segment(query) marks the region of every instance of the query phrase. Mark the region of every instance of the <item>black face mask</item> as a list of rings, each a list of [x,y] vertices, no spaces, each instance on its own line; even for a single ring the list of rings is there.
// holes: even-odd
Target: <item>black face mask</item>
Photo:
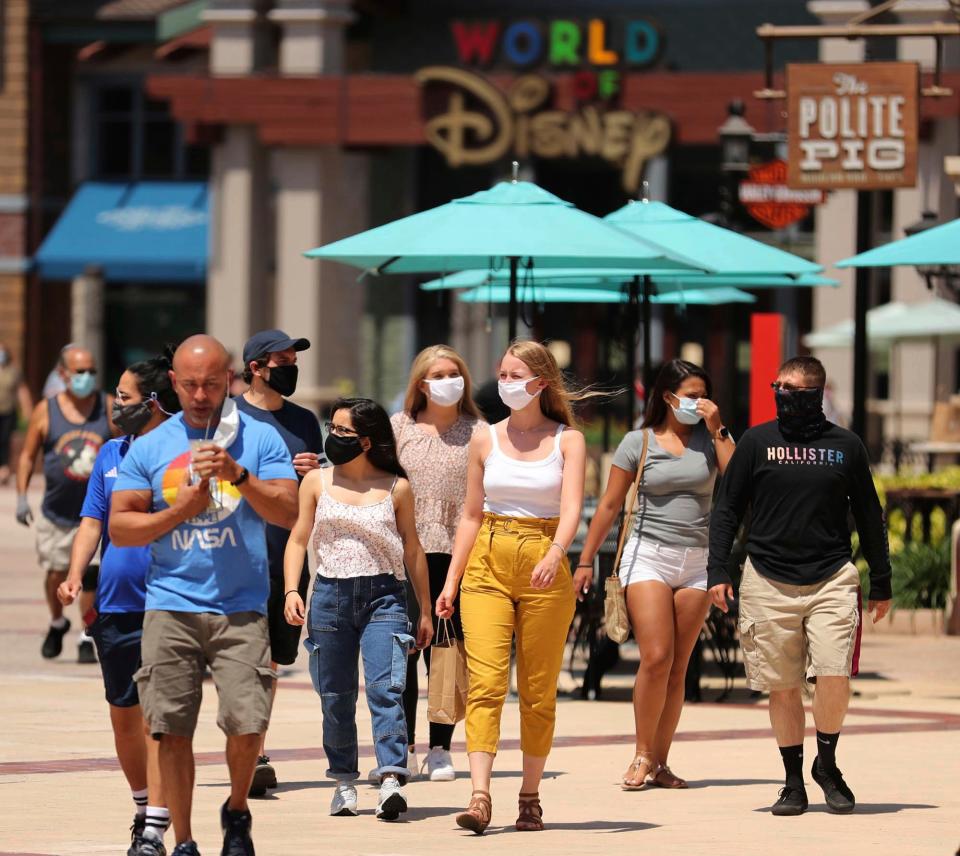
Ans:
[[[151,418],[152,414],[149,401],[144,401],[138,404],[132,404],[123,406],[116,400],[112,407],[112,421],[123,434],[128,435],[138,436]]]
[[[778,422],[781,432],[787,439],[812,440],[820,437],[826,425],[826,419],[823,412],[823,387],[809,389],[785,390],[781,389],[775,390],[775,398]]]
[[[266,381],[267,385],[284,397],[288,397],[294,393],[296,388],[298,377],[298,366],[294,364],[290,365],[276,366],[269,367],[270,372],[269,377]]]
[[[345,464],[353,460],[364,452],[358,436],[343,437],[330,432],[324,443],[324,453],[328,460],[335,465]]]

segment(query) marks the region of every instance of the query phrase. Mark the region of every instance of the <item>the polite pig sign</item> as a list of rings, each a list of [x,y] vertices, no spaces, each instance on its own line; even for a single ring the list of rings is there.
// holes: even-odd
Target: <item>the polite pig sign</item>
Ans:
[[[795,188],[837,189],[841,188],[882,189],[915,185],[917,168],[918,98],[919,75],[917,65],[912,63],[883,63],[848,64],[787,65],[789,155],[788,160],[788,186]]]

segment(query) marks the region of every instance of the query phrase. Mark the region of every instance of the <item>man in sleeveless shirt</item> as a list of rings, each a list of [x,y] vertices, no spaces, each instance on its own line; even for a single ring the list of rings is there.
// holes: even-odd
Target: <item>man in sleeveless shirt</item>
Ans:
[[[72,542],[78,526],[88,480],[101,445],[115,433],[110,417],[113,397],[97,390],[96,367],[91,351],[75,345],[67,345],[60,354],[58,369],[65,390],[39,402],[33,410],[18,465],[16,519],[27,527],[34,521],[27,494],[38,452],[42,449],[45,484],[40,516],[36,518],[36,545],[39,565],[45,573],[45,593],[51,616],[49,629],[41,649],[42,657],[53,658],[61,654],[63,638],[71,626],[56,595],[57,588],[65,579],[69,567]],[[84,578],[80,609],[82,620],[91,611],[96,585],[96,567],[92,566]],[[95,662],[92,640],[83,631],[77,656],[80,662]]]

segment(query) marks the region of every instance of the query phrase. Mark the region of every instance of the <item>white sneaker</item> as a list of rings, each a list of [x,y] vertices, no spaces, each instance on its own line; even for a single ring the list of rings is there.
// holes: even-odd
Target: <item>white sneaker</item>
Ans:
[[[380,788],[378,805],[376,811],[376,818],[388,821],[392,821],[397,819],[399,815],[407,811],[407,801],[398,778],[394,774],[389,774],[384,778]]]
[[[424,763],[429,781],[436,782],[454,781],[456,776],[450,752],[442,747],[431,747]]]
[[[331,802],[330,811],[330,816],[356,816],[358,813],[357,802],[357,792],[355,787],[352,782],[338,782]]]

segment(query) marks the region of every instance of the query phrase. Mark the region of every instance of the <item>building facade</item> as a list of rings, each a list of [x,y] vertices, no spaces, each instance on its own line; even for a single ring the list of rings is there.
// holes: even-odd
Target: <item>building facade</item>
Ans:
[[[461,304],[448,293],[420,293],[415,276],[360,276],[356,269],[304,259],[305,250],[492,185],[519,159],[523,175],[591,213],[605,215],[642,191],[694,215],[706,216],[821,263],[842,283],[838,289],[757,291],[754,311],[781,312],[787,320],[783,349],[795,351],[803,332],[853,315],[853,274],[828,269],[831,262],[854,253],[853,191],[833,191],[813,213],[786,228],[772,229],[752,219],[736,199],[737,172],[723,171],[720,132],[731,102],[742,101],[752,134],[750,160],[758,164],[781,155],[785,103],[756,100],[765,59],[756,26],[845,21],[868,6],[865,0],[730,0],[652,0],[639,6],[626,0],[472,0],[121,0],[64,4],[34,1],[21,39],[42,62],[30,82],[33,145],[23,167],[26,233],[20,258],[38,257],[29,275],[3,273],[24,309],[19,315],[32,379],[40,377],[61,342],[80,337],[98,347],[111,370],[171,339],[205,327],[237,353],[251,331],[273,324],[311,338],[315,346],[301,356],[302,396],[315,404],[354,389],[390,404],[403,387],[410,358],[424,345],[447,339],[465,353],[479,381],[488,378],[507,338],[501,309]],[[739,307],[658,309],[652,347],[658,359],[701,353],[735,425],[746,425],[750,313]],[[923,102],[919,186],[878,195],[875,243],[895,238],[928,207],[947,220],[957,214],[952,182],[943,174],[943,158],[958,150],[958,96]],[[573,373],[584,380],[626,383],[619,314],[609,307],[528,307],[527,331],[567,342]],[[901,372],[875,359],[872,409],[882,418],[899,395],[905,433],[924,436],[933,399],[956,389],[954,352],[919,345],[900,348]],[[775,49],[778,74],[785,62],[895,57],[932,65],[932,40],[908,39],[876,45],[836,39],[784,42]],[[926,299],[926,287],[913,270],[875,273],[872,301]],[[847,351],[824,352],[840,410],[850,413],[852,365]],[[902,21],[954,20],[947,0],[911,0],[895,13]],[[126,223],[117,243],[124,265],[97,248],[114,240],[84,233],[84,218],[109,229]],[[957,81],[954,45],[948,41],[945,82]],[[204,230],[206,253],[198,260],[185,249]],[[184,238],[158,254],[154,245],[160,234]],[[943,390],[933,389],[936,360],[951,366],[937,374]],[[102,186],[125,189],[119,196],[96,196]],[[7,17],[27,7],[5,3]],[[203,200],[190,188],[205,184]]]

